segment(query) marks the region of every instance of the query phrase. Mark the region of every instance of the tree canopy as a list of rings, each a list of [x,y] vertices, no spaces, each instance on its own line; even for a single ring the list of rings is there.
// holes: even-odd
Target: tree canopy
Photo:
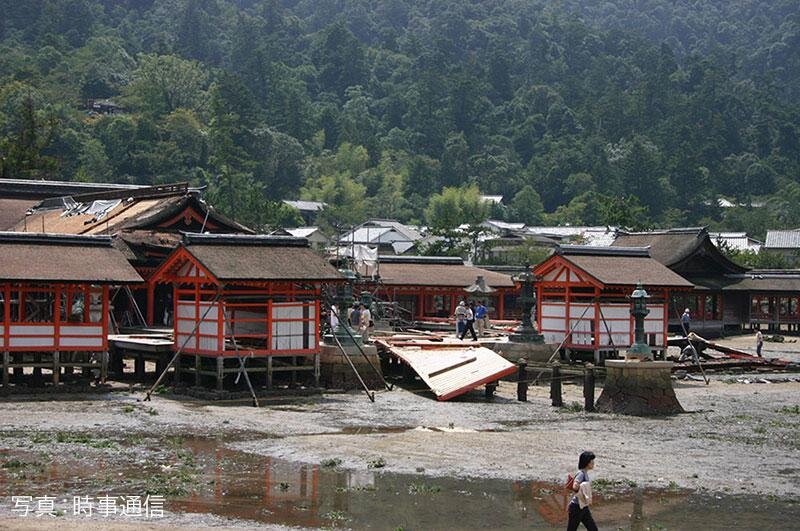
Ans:
[[[698,225],[763,234],[767,228],[800,227],[793,199],[800,193],[800,4],[793,0],[702,2],[691,0],[449,0],[434,2],[423,0],[235,0],[34,0],[4,3],[0,27],[0,173],[3,177],[106,181],[151,184],[182,180],[207,186],[220,209],[260,228],[286,221],[285,213],[271,216],[280,200],[302,197],[329,201],[329,223],[349,223],[371,214],[406,221],[429,222],[435,202],[459,189],[503,196],[506,208],[499,211],[508,221],[623,224],[627,226]],[[86,102],[110,98],[123,112],[110,115],[89,113]],[[738,206],[721,210],[716,203],[722,196]]]

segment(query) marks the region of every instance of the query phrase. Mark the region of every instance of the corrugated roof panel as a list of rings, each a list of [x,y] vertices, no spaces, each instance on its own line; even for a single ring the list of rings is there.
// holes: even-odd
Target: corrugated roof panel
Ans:
[[[767,248],[800,248],[800,230],[772,230],[767,232],[766,241],[764,245]]]

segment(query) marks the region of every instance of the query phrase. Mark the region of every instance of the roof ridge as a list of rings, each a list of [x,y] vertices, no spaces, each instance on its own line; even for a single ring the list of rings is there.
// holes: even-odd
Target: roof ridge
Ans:
[[[645,257],[650,258],[650,246],[641,247],[607,246],[566,245],[558,245],[555,250],[555,254],[566,255],[603,256],[617,256],[640,257]]]
[[[307,239],[299,237],[278,235],[256,234],[204,234],[181,231],[184,245],[224,245],[257,246],[310,247]]]
[[[111,247],[112,241],[111,236],[105,235],[99,235],[40,233],[24,232],[0,231],[0,243],[48,244],[55,245],[70,245]]]

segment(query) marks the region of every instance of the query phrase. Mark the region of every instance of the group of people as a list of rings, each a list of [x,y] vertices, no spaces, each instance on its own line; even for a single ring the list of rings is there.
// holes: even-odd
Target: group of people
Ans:
[[[486,328],[489,326],[488,319],[488,311],[485,305],[481,302],[470,301],[468,304],[464,301],[460,301],[455,311],[454,316],[456,320],[456,334],[459,339],[463,340],[468,331],[471,334],[473,341],[477,341],[478,337],[482,337]],[[477,334],[475,329],[477,326]]]
[[[363,341],[366,342],[369,340],[370,329],[374,324],[371,311],[362,303],[353,303],[353,305],[347,309],[346,319],[349,326],[357,331],[361,336]],[[332,331],[336,330],[340,323],[340,315],[339,310],[336,305],[332,305],[330,313],[330,326]]]
[[[370,328],[374,326],[372,314],[369,308],[363,303],[355,303],[347,310],[347,317],[349,325],[361,335],[362,341],[366,343],[369,340]]]

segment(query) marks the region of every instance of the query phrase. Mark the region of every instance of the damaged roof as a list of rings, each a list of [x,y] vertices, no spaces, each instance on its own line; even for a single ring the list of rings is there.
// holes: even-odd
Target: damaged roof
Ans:
[[[282,236],[256,235],[213,235],[185,233],[184,238],[184,248],[216,278],[221,281],[336,281],[344,278],[321,256],[311,249],[306,239]]]
[[[26,219],[19,218],[12,230],[20,232],[33,231],[62,234],[112,234],[122,230],[153,229],[169,224],[188,228],[205,223],[210,229],[249,233],[253,231],[221,214],[203,201],[196,192],[189,191],[184,187],[169,187],[160,186],[136,190],[134,196],[127,190],[72,197],[57,204],[51,200],[44,202],[42,207],[34,210]]]
[[[461,259],[456,257],[391,257],[381,256],[378,270],[383,284],[389,286],[428,286],[465,288],[475,283],[478,276],[482,276],[489,287],[494,288],[511,288],[515,286],[512,277],[509,275],[472,266],[465,265]]]
[[[0,232],[0,281],[74,282],[102,284],[140,283],[142,279],[129,263],[124,254],[112,246],[112,239],[107,236],[84,236],[5,232]]]

